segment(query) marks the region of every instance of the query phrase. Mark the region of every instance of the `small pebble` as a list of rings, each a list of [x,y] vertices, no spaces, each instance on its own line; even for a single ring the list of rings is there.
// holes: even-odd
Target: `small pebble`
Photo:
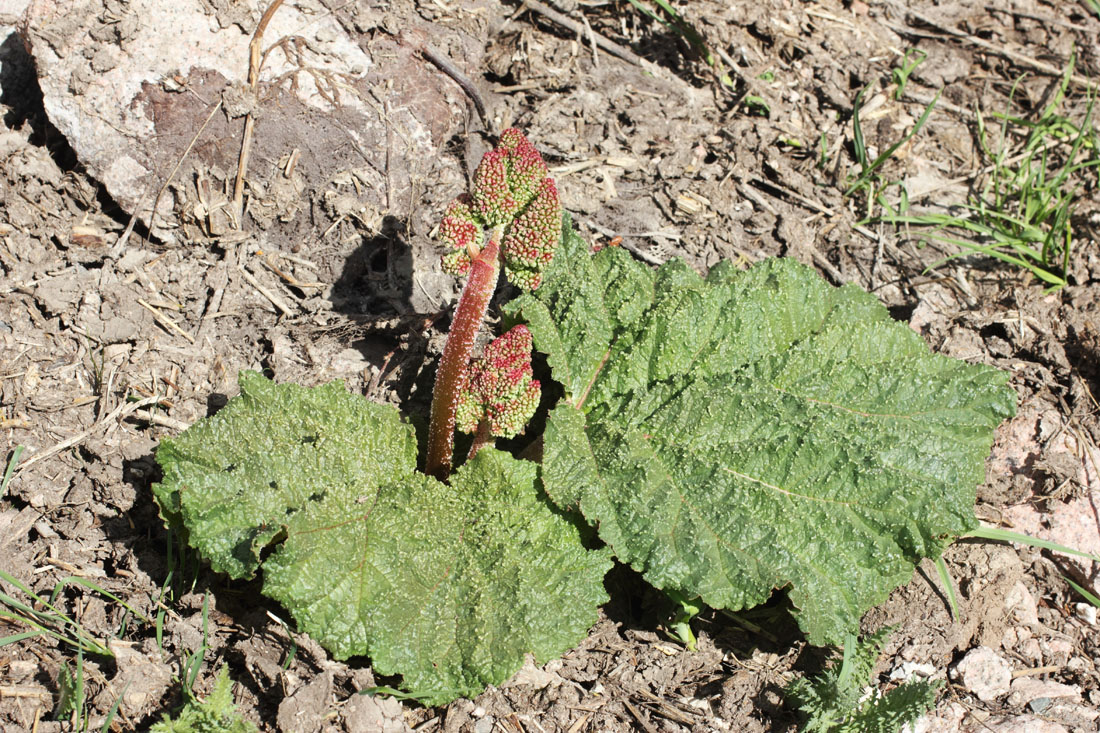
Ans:
[[[964,658],[955,665],[951,672],[952,678],[957,680],[961,685],[984,702],[990,702],[1009,692],[1012,675],[1012,668],[1010,664],[988,647],[980,646],[967,653]]]
[[[890,674],[889,679],[907,682],[915,678],[926,679],[932,677],[935,673],[935,667],[931,664],[906,661],[900,664],[893,669]]]
[[[1096,626],[1097,622],[1097,607],[1089,603],[1077,603],[1075,606],[1076,615],[1087,623],[1092,626]]]

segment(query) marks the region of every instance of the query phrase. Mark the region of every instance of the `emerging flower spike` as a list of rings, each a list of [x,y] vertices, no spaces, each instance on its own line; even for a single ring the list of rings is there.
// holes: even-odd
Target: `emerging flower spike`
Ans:
[[[505,270],[510,280],[518,286],[527,290],[535,290],[541,282],[541,273],[550,262],[561,237],[562,208],[556,187],[552,179],[544,178],[539,185],[533,200],[522,214],[514,221],[502,243]]]
[[[456,413],[456,425],[463,433],[475,433],[482,421],[487,421],[490,435],[509,438],[521,432],[535,412],[541,396],[540,383],[532,378],[531,354],[532,350],[532,337],[526,326],[518,325],[486,346],[483,357],[471,362],[463,381]]]
[[[483,240],[483,230],[481,224],[470,207],[471,199],[468,194],[462,194],[450,204],[440,224],[439,233],[443,243],[454,250],[444,256],[442,262],[444,271],[455,276],[462,276],[468,273],[471,265],[471,254],[475,255]]]
[[[488,226],[508,224],[534,197],[538,184],[546,177],[548,170],[541,156],[530,142],[516,128],[510,128],[501,135],[499,146],[485,155],[475,172],[473,199],[476,210]]]
[[[527,290],[536,289],[561,237],[562,209],[555,186],[539,153],[521,132],[513,128],[503,131],[498,147],[485,155],[475,172],[472,192],[451,202],[439,227],[441,239],[451,249],[443,258],[443,270],[457,276],[467,276],[438,368],[433,397],[424,472],[446,482],[452,466],[455,421],[466,431],[476,431],[470,457],[493,436],[513,435],[522,430],[539,400],[539,385],[531,379],[529,333],[521,360],[506,369],[498,363],[506,355],[495,353],[522,335],[494,342],[483,359],[471,365],[471,354],[475,337],[485,316],[502,266],[513,283]]]

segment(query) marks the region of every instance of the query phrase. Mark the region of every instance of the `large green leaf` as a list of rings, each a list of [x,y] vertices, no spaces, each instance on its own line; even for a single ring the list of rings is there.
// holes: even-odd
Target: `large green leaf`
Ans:
[[[784,258],[763,262],[743,272],[723,262],[704,279],[676,260],[653,272],[616,247],[593,255],[567,224],[564,241],[540,289],[511,303],[510,313],[526,321],[567,395],[547,421],[542,475],[546,490],[559,505],[578,507],[620,559],[632,565],[657,587],[699,597],[714,607],[736,609],[764,602],[774,588],[789,586],[803,628],[814,643],[838,643],[856,627],[860,615],[909,578],[920,557],[938,555],[945,541],[974,527],[974,489],[981,480],[995,425],[1015,412],[1015,399],[1003,372],[931,354],[918,336],[892,319],[874,297],[854,287],[832,288],[810,269]]]
[[[417,472],[415,435],[392,407],[372,404],[335,383],[310,389],[273,383],[248,371],[240,376],[241,394],[214,417],[200,421],[176,439],[164,441],[157,454],[165,479],[153,488],[166,516],[187,526],[191,542],[218,571],[245,578],[264,568],[264,592],[284,604],[300,626],[339,658],[368,654],[378,674],[402,674],[406,688],[427,704],[442,703],[504,681],[521,666],[526,652],[543,661],[561,654],[583,638],[606,597],[601,580],[610,563],[607,551],[586,551],[575,526],[545,503],[536,484],[536,465],[488,448],[454,474],[449,486]]]

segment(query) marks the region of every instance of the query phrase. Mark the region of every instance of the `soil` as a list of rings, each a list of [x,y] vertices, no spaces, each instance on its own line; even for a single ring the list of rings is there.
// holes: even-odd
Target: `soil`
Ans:
[[[341,377],[351,390],[420,411],[456,290],[434,260],[431,229],[482,153],[504,127],[519,125],[548,159],[567,208],[593,246],[613,239],[648,263],[680,257],[702,272],[723,258],[747,264],[771,256],[795,257],[836,284],[853,283],[873,292],[937,352],[1009,371],[1021,414],[1000,429],[976,511],[989,524],[1054,532],[1061,541],[1100,550],[1096,504],[1100,499],[1100,252],[1096,245],[1100,206],[1095,171],[1083,173],[1072,220],[1074,248],[1066,287],[1052,293],[1022,268],[955,250],[880,224],[862,224],[866,195],[844,195],[854,170],[853,103],[864,86],[863,131],[872,157],[906,134],[939,89],[943,97],[921,132],[895,152],[880,172],[884,181],[905,181],[914,208],[958,206],[986,178],[973,109],[1034,119],[1057,93],[1059,71],[1075,52],[1077,75],[1100,77],[1100,18],[1085,1],[1019,0],[994,6],[968,0],[690,2],[677,5],[722,58],[729,85],[677,34],[625,3],[558,1],[556,7],[581,23],[578,34],[519,2],[401,2],[331,6],[397,49],[408,41],[401,28],[446,28],[482,45],[461,55],[481,64],[463,67],[487,108],[485,124],[456,84],[420,55],[406,54],[417,75],[447,88],[462,117],[432,124],[441,145],[438,159],[383,177],[402,194],[390,196],[351,175],[312,181],[310,166],[279,191],[273,174],[309,126],[288,124],[266,134],[249,182],[255,201],[239,225],[198,215],[178,185],[176,206],[153,226],[111,197],[47,117],[33,62],[15,30],[16,13],[0,2],[0,413],[6,465],[16,446],[27,446],[0,504],[0,568],[58,606],[95,639],[108,639],[113,656],[76,656],[73,645],[45,635],[0,644],[0,731],[43,730],[143,730],[181,703],[181,679],[200,658],[195,690],[209,692],[218,667],[228,664],[242,715],[266,731],[795,731],[800,720],[781,692],[792,676],[819,671],[828,655],[804,643],[780,593],[767,606],[734,615],[705,611],[694,622],[699,648],[691,653],[667,634],[673,607],[627,568],[616,568],[606,582],[612,599],[586,640],[561,659],[525,669],[501,688],[436,709],[356,693],[377,683],[365,658],[341,664],[283,622],[284,610],[259,596],[259,583],[229,583],[171,545],[151,496],[157,442],[218,409],[233,394],[239,369],[266,369],[278,380],[314,384]],[[1032,548],[962,540],[944,557],[958,594],[959,618],[952,616],[933,563],[864,618],[865,631],[896,625],[877,671],[884,688],[906,663],[930,664],[946,685],[936,710],[917,730],[1095,731],[1100,717],[1100,629],[1065,578],[1097,591],[1097,566]],[[1013,692],[985,701],[947,672],[968,652],[984,645],[1013,668]],[[83,668],[86,719],[59,714],[64,674]],[[890,73],[913,46],[928,54],[896,97]],[[1064,113],[1081,121],[1090,97],[1071,85]],[[1073,689],[1064,695],[1030,694],[1022,679],[1060,683]],[[593,48],[596,35],[633,52],[641,64]],[[238,142],[245,120],[221,118],[216,136]],[[264,7],[250,6],[236,21],[251,31]],[[204,170],[222,191],[232,176],[222,166]],[[0,638],[27,630],[0,614]],[[259,100],[288,113],[275,92]],[[211,2],[210,16],[236,11]]]

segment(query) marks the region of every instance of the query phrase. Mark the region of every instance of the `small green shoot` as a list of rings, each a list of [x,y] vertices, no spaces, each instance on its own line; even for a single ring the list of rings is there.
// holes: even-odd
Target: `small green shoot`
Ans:
[[[935,563],[938,574],[945,593],[953,620],[958,621],[961,617],[953,581],[946,565],[942,556],[936,558]]]
[[[1100,164],[1093,121],[1094,99],[1090,93],[1083,119],[1077,124],[1059,112],[1075,67],[1072,58],[1053,97],[1035,122],[1003,113],[995,115],[1001,120],[997,144],[990,144],[990,133],[982,113],[977,114],[978,136],[983,152],[989,160],[988,177],[980,194],[972,195],[959,214],[926,213],[910,215],[888,213],[878,220],[895,225],[924,227],[921,237],[960,247],[960,254],[981,254],[1025,269],[1054,290],[1066,286],[1073,246],[1072,218],[1083,183],[1083,175]],[[1010,132],[1022,140],[1019,152],[1010,156]]]
[[[895,86],[894,95],[895,100],[900,100],[903,95],[908,82],[909,77],[913,72],[927,57],[926,53],[918,49],[909,49],[904,55],[901,66],[893,69],[891,75],[891,79]]]
[[[695,651],[697,640],[690,626],[690,621],[702,611],[705,605],[698,596],[691,598],[676,590],[667,590],[666,594],[677,606],[670,627],[670,634],[686,647],[687,651]]]
[[[763,97],[756,95],[745,95],[742,99],[742,103],[747,113],[753,116],[766,117],[770,116],[770,106]]]
[[[904,213],[908,207],[908,194],[902,182],[889,182],[881,176],[879,170],[885,162],[891,158],[897,150],[915,137],[923,127],[940,98],[941,90],[927,106],[911,130],[871,160],[867,150],[860,117],[860,112],[863,102],[863,96],[870,89],[870,85],[858,93],[853,106],[853,143],[854,151],[860,170],[844,193],[845,197],[851,196],[857,192],[862,191],[866,194],[866,216],[870,219],[875,202],[892,216]],[[901,189],[900,200],[896,207],[890,204],[885,194],[888,189],[895,186]]]
[[[75,716],[83,712],[85,699],[84,684],[83,653],[78,649],[75,665],[75,673],[71,671],[67,663],[63,663],[59,672],[59,699],[54,715],[55,720],[73,719],[74,727],[78,730],[84,730],[86,726],[78,725]]]
[[[828,165],[830,158],[828,151],[828,139],[825,132],[821,132],[819,138],[819,150],[818,161],[816,166],[818,170],[824,170]]]
[[[202,614],[203,642],[199,649],[191,653],[185,661],[182,671],[182,679],[185,695],[189,700],[193,700],[192,691],[203,664],[208,645],[209,596],[207,593],[204,598]]]
[[[866,733],[870,731],[895,733],[934,706],[941,681],[909,681],[882,695],[876,689],[869,696],[865,690],[873,681],[873,669],[891,629],[885,628],[859,642],[851,635],[845,644],[842,659],[815,677],[795,679],[787,688],[786,693],[806,717],[805,733]]]
[[[22,445],[17,445],[13,450],[9,459],[7,467],[4,474],[2,482],[0,482],[0,498],[6,496],[8,486],[16,466],[25,447]]]
[[[213,692],[204,700],[200,701],[192,697],[189,688],[185,688],[187,702],[174,719],[164,716],[161,721],[152,726],[151,733],[256,733],[257,729],[255,725],[241,718],[233,699],[233,681],[229,678],[227,666],[223,666],[218,673]]]

